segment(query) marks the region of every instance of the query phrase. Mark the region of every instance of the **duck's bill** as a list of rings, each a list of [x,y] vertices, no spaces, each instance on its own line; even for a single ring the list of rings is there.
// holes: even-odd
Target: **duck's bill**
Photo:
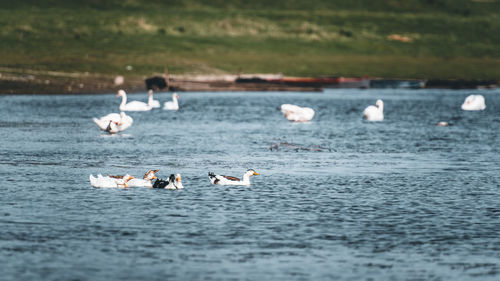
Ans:
[[[256,172],[255,171],[253,175],[260,175],[260,174]]]

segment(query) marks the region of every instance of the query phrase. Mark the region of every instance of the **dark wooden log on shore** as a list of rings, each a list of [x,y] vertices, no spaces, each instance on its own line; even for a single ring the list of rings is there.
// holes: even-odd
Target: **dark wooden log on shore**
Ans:
[[[146,89],[147,90],[152,90],[157,91],[163,89],[167,87],[167,83],[164,77],[159,76],[155,76],[145,79]]]

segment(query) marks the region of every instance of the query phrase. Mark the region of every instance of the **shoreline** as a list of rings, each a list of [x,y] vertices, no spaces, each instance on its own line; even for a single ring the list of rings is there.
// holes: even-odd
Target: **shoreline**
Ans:
[[[208,75],[167,75],[161,74],[153,76],[161,79],[165,79],[167,87],[154,88],[163,92],[174,91],[182,92],[186,91],[211,92],[282,91],[319,92],[326,88],[354,88],[367,89],[371,88],[382,89],[418,89],[427,88],[450,89],[494,89],[498,87],[498,81],[492,80],[434,79],[427,80],[409,79],[390,79],[367,77],[350,78],[340,77],[287,77],[280,74]],[[98,94],[111,93],[123,89],[130,93],[147,91],[145,80],[149,77],[127,76],[128,77],[83,73],[71,73],[48,71],[39,71],[33,70],[29,71],[10,68],[0,68],[0,95],[34,95],[39,94],[54,95],[77,94]]]

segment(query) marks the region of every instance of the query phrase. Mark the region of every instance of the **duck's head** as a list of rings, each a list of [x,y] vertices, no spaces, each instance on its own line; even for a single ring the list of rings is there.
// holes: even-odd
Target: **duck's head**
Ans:
[[[179,99],[179,95],[177,93],[173,93],[173,98],[175,99]]]
[[[124,90],[120,89],[117,93],[118,94],[115,96],[119,97],[127,95],[126,94],[126,92]]]
[[[123,176],[123,186],[126,188],[128,188],[127,182],[131,180],[132,179],[134,179],[134,177],[128,174],[127,174]]]
[[[175,182],[174,184],[177,189],[182,189],[183,187],[182,183],[181,176],[180,174],[176,174],[175,177]]]
[[[169,182],[173,182],[172,183],[177,179],[175,179],[175,175],[173,174],[172,173],[169,177]]]
[[[376,106],[380,107],[383,106],[383,101],[380,99],[379,98],[376,102]]]
[[[254,170],[253,169],[249,169],[245,174],[249,176],[258,175],[260,174],[258,173]]]
[[[160,170],[158,169],[154,170],[150,170],[144,174],[143,179],[148,180],[150,180],[157,179],[156,175],[154,174]]]

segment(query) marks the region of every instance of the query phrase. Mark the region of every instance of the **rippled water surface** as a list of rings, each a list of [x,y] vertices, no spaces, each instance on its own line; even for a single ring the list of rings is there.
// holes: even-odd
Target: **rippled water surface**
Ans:
[[[156,109],[150,112],[132,112],[133,126],[119,135],[110,136],[102,133],[90,119],[118,111],[119,99],[111,95],[57,96],[0,96],[0,279],[15,280],[234,280],[328,280],[332,279],[419,280],[499,280],[500,266],[500,91],[417,91],[335,90],[322,93],[180,93],[180,111],[172,112]],[[159,176],[166,177],[171,173],[181,173],[185,190],[175,191],[142,188],[124,189],[97,189],[89,186],[89,173],[131,174],[139,177],[152,168],[160,169]],[[225,187],[210,185],[207,172],[239,176],[250,167],[262,175],[252,177],[252,187]],[[277,109],[283,102],[313,107],[317,112],[312,122],[304,124],[290,124]],[[362,110],[380,97],[385,103],[385,122],[369,124],[361,119]],[[466,96],[474,93],[486,96],[487,109],[480,112],[461,112],[460,107]],[[146,93],[129,95],[130,100],[146,100]],[[434,126],[440,120],[454,124],[449,127]],[[156,98],[165,102],[171,94],[157,94]]]

